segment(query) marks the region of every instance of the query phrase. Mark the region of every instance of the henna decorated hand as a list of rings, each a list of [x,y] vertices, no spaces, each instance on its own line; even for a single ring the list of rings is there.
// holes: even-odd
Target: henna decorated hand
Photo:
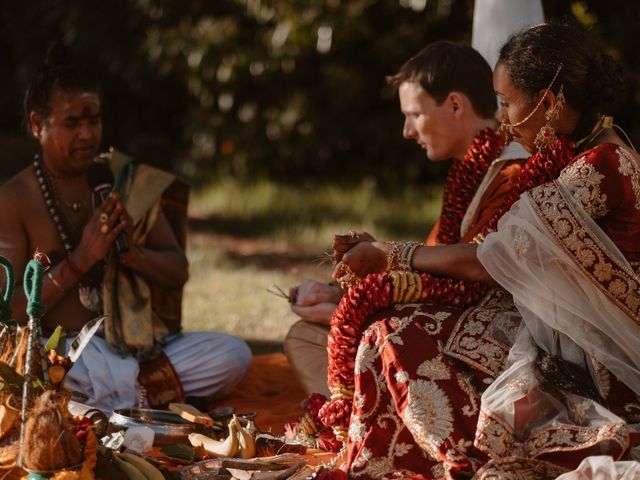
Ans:
[[[351,231],[345,235],[335,235],[333,243],[333,254],[335,262],[340,262],[344,254],[360,242],[374,242],[375,238],[367,232],[359,232]]]
[[[349,270],[359,278],[364,278],[367,274],[385,272],[387,268],[387,258],[392,248],[391,244],[384,242],[375,241],[371,242],[367,241],[361,241],[350,249],[343,255],[339,264],[337,265],[333,275],[336,280]]]

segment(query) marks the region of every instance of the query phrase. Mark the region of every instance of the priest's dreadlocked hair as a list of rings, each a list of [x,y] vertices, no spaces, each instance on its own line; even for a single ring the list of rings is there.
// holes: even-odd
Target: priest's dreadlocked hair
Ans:
[[[26,91],[23,102],[24,125],[30,130],[28,118],[31,111],[46,117],[51,113],[50,101],[54,90],[58,89],[67,92],[73,92],[84,91],[100,93],[100,89],[98,79],[88,67],[74,62],[69,48],[60,44],[55,44],[48,49],[44,64],[34,75]]]

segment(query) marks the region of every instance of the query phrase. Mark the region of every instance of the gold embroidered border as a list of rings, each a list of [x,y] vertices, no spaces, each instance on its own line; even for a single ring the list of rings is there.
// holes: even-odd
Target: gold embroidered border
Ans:
[[[616,262],[615,258],[601,243],[596,236],[569,207],[564,193],[556,181],[531,189],[527,193],[538,216],[579,268],[607,297],[640,325],[640,277],[631,270]]]
[[[554,479],[564,473],[568,472],[568,469],[546,461],[522,457],[512,456],[499,459],[491,460],[478,470],[476,474],[473,478],[475,480],[541,480]]]
[[[604,216],[609,212],[607,206],[607,195],[602,193],[600,187],[602,181],[605,177],[596,169],[594,165],[586,162],[584,156],[575,161],[561,172],[560,177],[572,194],[575,199],[592,218],[599,218]]]
[[[460,360],[494,378],[502,371],[510,346],[498,340],[491,335],[496,318],[506,311],[515,311],[511,295],[503,289],[493,289],[483,298],[479,304],[466,310],[459,318],[442,352],[449,356]]]
[[[640,211],[640,168],[634,160],[630,152],[626,148],[618,147],[616,151],[619,158],[619,167],[618,171],[629,178],[636,201],[634,207]]]
[[[493,415],[487,410],[482,408],[479,415],[474,443],[475,447],[484,452],[492,458],[499,458],[511,455],[526,457],[538,457],[547,453],[584,450],[605,441],[616,443],[619,447],[617,460],[629,446],[629,427],[624,421],[609,423],[600,426],[588,427],[573,425],[542,429],[531,436],[524,442],[518,442],[515,437],[513,428],[500,418]]]

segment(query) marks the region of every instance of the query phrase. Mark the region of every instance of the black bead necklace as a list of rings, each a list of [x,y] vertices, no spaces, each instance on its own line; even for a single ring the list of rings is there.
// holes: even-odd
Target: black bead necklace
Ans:
[[[42,193],[46,206],[61,239],[68,256],[72,252],[80,238],[72,238],[70,233],[72,230],[70,223],[59,207],[59,203],[54,193],[55,191],[51,181],[48,177],[47,172],[41,162],[40,157],[36,155],[33,165],[35,174]],[[98,312],[102,309],[101,287],[104,271],[104,262],[102,261],[94,265],[78,282],[78,294],[81,304],[90,311]]]
[[[33,163],[35,174],[44,198],[45,204],[63,243],[65,250],[68,254],[73,250],[74,246],[73,240],[68,232],[71,230],[70,225],[66,218],[59,209],[59,205],[57,199],[53,194],[53,187],[47,177],[45,168],[37,154]]]

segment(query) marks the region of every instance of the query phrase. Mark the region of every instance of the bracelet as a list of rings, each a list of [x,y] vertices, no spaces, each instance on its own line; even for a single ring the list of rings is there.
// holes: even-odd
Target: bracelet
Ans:
[[[66,264],[71,272],[75,275],[77,279],[81,278],[84,274],[71,258],[70,254],[69,253],[66,257]]]
[[[404,270],[411,271],[412,269],[412,262],[413,256],[417,248],[423,244],[416,242],[405,242],[405,247],[402,252],[401,259],[401,265]]]
[[[389,242],[392,246],[391,250],[387,256],[387,266],[386,271],[388,272],[393,270],[397,266],[396,257],[403,245],[398,242],[393,241]]]
[[[50,271],[48,273],[47,271],[47,276],[55,287],[57,287],[60,291],[64,293],[66,291],[62,286],[54,277]]]

